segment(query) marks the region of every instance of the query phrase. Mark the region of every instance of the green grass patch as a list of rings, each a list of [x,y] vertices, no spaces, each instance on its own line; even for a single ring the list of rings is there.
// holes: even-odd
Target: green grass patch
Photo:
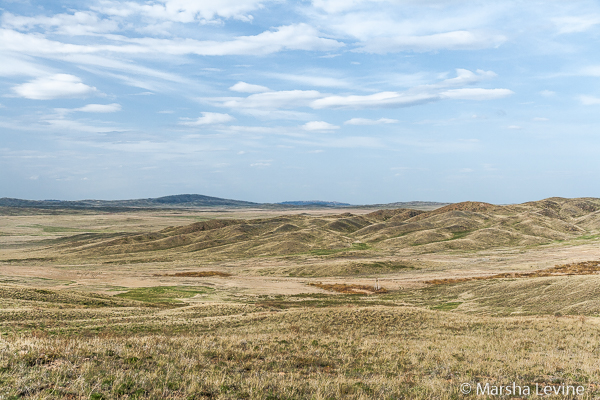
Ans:
[[[439,310],[444,311],[450,311],[456,309],[460,304],[461,306],[462,302],[446,302],[448,303],[444,303],[434,306],[432,306],[431,309]]]
[[[586,235],[580,236],[575,238],[575,240],[589,240],[598,239],[600,238],[600,234],[595,234],[597,235]]]
[[[453,237],[450,239],[448,240],[454,240],[463,238],[467,236],[471,231],[460,231],[458,232],[453,232]]]
[[[28,227],[42,229],[43,232],[48,233],[58,233],[79,232],[77,233],[86,232],[102,232],[97,230],[86,229],[67,227],[49,226],[37,224],[33,224],[35,225],[26,226]]]
[[[191,298],[198,294],[212,293],[215,289],[201,286],[194,287],[190,286],[157,286],[155,287],[149,287],[135,288],[123,293],[117,294],[116,296],[132,300],[154,303],[159,303],[174,304],[183,303],[178,299]]]
[[[384,261],[380,262],[374,262],[370,263],[360,264],[360,266],[368,267],[377,269],[394,270],[411,269],[415,269],[415,267],[397,263],[395,262],[391,262]]]

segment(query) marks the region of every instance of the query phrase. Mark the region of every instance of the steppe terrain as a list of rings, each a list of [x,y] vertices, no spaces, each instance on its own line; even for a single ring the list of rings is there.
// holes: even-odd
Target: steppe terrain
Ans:
[[[435,209],[303,208],[236,208],[108,210],[73,210],[0,207],[0,399],[339,399],[441,399],[485,397],[460,392],[461,383],[501,385],[583,385],[586,393],[576,398],[600,397],[600,198],[554,199],[504,206],[475,202],[451,204]]]

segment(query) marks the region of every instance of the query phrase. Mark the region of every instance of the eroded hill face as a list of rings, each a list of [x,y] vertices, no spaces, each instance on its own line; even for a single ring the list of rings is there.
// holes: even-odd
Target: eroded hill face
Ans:
[[[91,257],[109,258],[124,255],[156,257],[174,255],[178,257],[221,259],[299,255],[330,255],[347,256],[360,252],[402,251],[419,254],[447,251],[468,251],[507,247],[532,246],[592,237],[600,234],[600,199],[590,198],[571,199],[551,198],[545,200],[517,205],[501,206],[478,202],[468,202],[453,204],[431,211],[422,211],[407,209],[382,210],[359,216],[348,213],[330,216],[315,217],[300,215],[248,220],[238,219],[214,220],[142,234],[103,238],[88,235],[74,236],[59,245],[62,254],[86,258]]]

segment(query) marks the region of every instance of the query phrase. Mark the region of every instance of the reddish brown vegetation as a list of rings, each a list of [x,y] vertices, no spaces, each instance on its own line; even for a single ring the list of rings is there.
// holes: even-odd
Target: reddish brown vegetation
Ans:
[[[548,269],[524,273],[504,273],[481,277],[454,278],[440,279],[425,281],[425,283],[438,285],[439,284],[444,284],[457,283],[476,280],[480,280],[504,278],[520,278],[543,277],[555,276],[576,275],[590,275],[595,274],[600,271],[600,261],[585,261],[587,262],[572,263],[568,264],[558,265]]]
[[[365,285],[347,284],[333,284],[313,283],[308,284],[312,286],[318,287],[325,290],[348,294],[373,294],[388,293],[387,289],[381,287],[376,290],[374,286]]]
[[[231,274],[218,271],[191,271],[189,272],[181,272],[173,274],[168,274],[162,275],[160,276],[179,277],[208,277],[215,276],[226,277],[231,276]]]

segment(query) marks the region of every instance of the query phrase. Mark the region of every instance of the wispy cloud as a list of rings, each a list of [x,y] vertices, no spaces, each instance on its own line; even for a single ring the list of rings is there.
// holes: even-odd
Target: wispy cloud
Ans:
[[[398,123],[399,121],[395,119],[383,118],[378,119],[376,120],[372,119],[360,118],[352,118],[352,119],[345,121],[344,124],[353,125],[370,125],[387,124]]]
[[[335,95],[323,93],[316,90],[301,90],[275,91],[253,94],[245,98],[240,97],[205,99],[215,105],[237,109],[249,108],[272,109],[307,107],[315,109],[338,108],[350,108],[354,109],[408,107],[446,99],[487,100],[502,98],[514,94],[510,89],[465,88],[449,89],[457,87],[471,85],[496,76],[492,71],[485,71],[479,70],[475,72],[457,68],[457,77],[449,78],[433,84],[416,86],[403,92],[389,91],[365,95]]]
[[[277,73],[272,73],[268,75],[270,77],[311,86],[323,87],[338,88],[345,88],[354,86],[349,81],[335,77],[327,76],[319,75],[321,76],[306,74],[299,74]]]
[[[476,100],[489,100],[502,98],[507,97],[515,93],[508,89],[494,89],[472,88],[463,88],[461,89],[456,89],[445,91],[440,94],[443,97],[453,99]]]
[[[587,95],[582,95],[580,96],[579,97],[579,101],[584,105],[599,105],[600,103],[600,97],[593,96]]]
[[[11,52],[4,52],[2,55],[2,61],[0,64],[0,76],[10,77],[11,76],[30,76],[34,77],[45,76],[55,73],[52,68],[31,60],[26,57],[16,55]]]
[[[235,98],[213,99],[208,99],[215,103],[225,107],[236,108],[248,108],[271,109],[305,107],[309,105],[312,100],[322,97],[321,93],[315,90],[291,90],[289,91],[276,91],[254,94],[245,98],[239,97]]]
[[[381,54],[411,50],[420,52],[442,50],[473,50],[497,47],[508,39],[502,35],[492,35],[479,32],[473,32],[461,30],[420,36],[401,36],[372,39],[359,46],[355,51],[371,53]]]
[[[184,55],[191,54],[207,56],[242,55],[264,55],[286,50],[327,51],[343,47],[344,43],[335,40],[322,37],[314,27],[303,23],[299,23],[280,27],[252,36],[240,36],[231,40],[221,41],[208,40],[202,41],[191,39],[163,39],[147,37],[141,38],[132,38],[114,35],[109,36],[111,44],[72,44],[49,40],[38,35],[21,33],[10,29],[0,29],[0,49],[23,52],[34,55],[51,54],[82,54],[105,53],[139,55],[150,54]]]
[[[206,23],[218,18],[231,18],[246,21],[252,21],[253,18],[250,12],[263,7],[263,4],[269,2],[268,0],[231,0],[207,1],[183,0],[159,0],[153,3],[140,4],[135,2],[104,1],[98,6],[92,8],[104,14],[113,15],[121,17],[128,17],[134,15],[139,15],[156,20],[167,20],[186,23],[197,21]]]
[[[2,16],[2,25],[14,29],[27,31],[36,28],[44,28],[48,30],[53,30],[57,33],[65,35],[70,35],[74,36],[116,31],[119,27],[118,23],[112,20],[100,18],[96,13],[89,11],[77,11],[72,14],[56,14],[52,16],[38,16],[32,17],[18,16],[6,11]]]
[[[581,16],[567,16],[555,18],[551,19],[556,25],[558,29],[558,34],[578,33],[586,31],[595,26],[600,24],[600,15],[585,15]]]

